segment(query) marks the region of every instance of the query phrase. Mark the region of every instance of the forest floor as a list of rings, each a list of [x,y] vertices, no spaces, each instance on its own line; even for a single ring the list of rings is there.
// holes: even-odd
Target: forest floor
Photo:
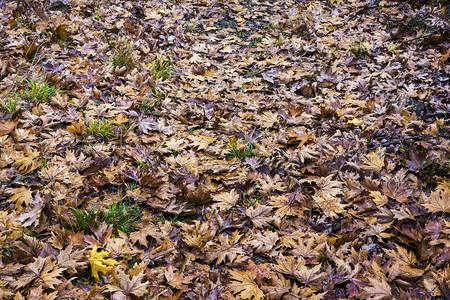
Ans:
[[[0,1],[0,299],[416,299],[450,299],[450,222],[449,37],[448,9],[441,0],[422,5],[419,1],[258,1],[168,0],[134,1],[105,0]]]

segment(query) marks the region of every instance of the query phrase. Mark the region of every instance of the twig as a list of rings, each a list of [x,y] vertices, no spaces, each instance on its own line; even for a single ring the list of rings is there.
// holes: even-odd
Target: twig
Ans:
[[[346,154],[354,156],[352,155],[359,153],[365,153],[370,151],[375,150],[380,147],[388,146],[394,144],[404,141],[409,140],[421,140],[427,138],[440,138],[438,137],[446,138],[450,138],[450,136],[444,135],[433,136],[431,135],[424,135],[420,136],[416,136],[403,138],[396,139],[382,143],[381,143],[376,146],[372,147],[362,150],[349,153]]]
[[[403,42],[404,43],[408,43],[412,41],[417,40],[419,39],[428,37],[432,35],[436,32],[440,30],[438,29],[436,30],[435,30],[425,35],[420,36],[418,37],[412,38]]]

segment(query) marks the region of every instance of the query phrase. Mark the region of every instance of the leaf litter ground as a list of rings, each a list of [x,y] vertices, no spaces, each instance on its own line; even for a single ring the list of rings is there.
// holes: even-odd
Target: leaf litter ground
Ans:
[[[141,1],[0,1],[0,92],[1,102],[0,141],[1,299],[106,299],[449,299],[450,212],[449,153],[449,52],[447,8],[442,0],[428,4],[381,1]]]

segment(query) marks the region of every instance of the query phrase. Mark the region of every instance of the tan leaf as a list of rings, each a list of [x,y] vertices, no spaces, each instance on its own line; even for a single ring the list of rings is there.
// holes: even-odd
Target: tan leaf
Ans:
[[[11,285],[16,288],[22,287],[35,280],[41,285],[45,288],[51,289],[55,289],[55,286],[60,284],[63,282],[57,278],[61,276],[64,269],[56,267],[53,263],[50,257],[43,258],[38,256],[33,263],[28,264],[25,268],[25,273],[21,275],[19,280],[12,282]]]
[[[332,196],[322,196],[324,197],[316,196],[312,196],[315,202],[325,214],[326,215],[332,218],[334,218],[338,217],[338,214],[342,214],[345,210],[345,205],[340,203],[340,199],[336,197]]]
[[[271,215],[272,207],[263,205],[259,205],[255,208],[251,207],[246,210],[246,215],[249,217],[253,224],[256,228],[262,228],[268,226],[272,219]]]
[[[446,189],[442,190],[437,190],[431,193],[429,197],[424,196],[424,203],[422,204],[429,212],[434,213],[438,213],[442,212],[446,213],[450,213],[450,189]]]
[[[370,285],[364,289],[364,295],[368,297],[365,299],[378,300],[385,300],[392,299],[391,287],[389,285],[384,279],[380,278],[381,279],[372,278],[368,278]]]
[[[43,202],[42,198],[40,196],[38,191],[32,202],[33,207],[26,213],[21,214],[17,219],[21,222],[23,227],[27,227],[32,225],[37,226],[39,225],[42,211],[45,205]]]
[[[239,239],[240,239],[242,235],[239,235],[236,229],[231,236],[227,235],[219,235],[218,239],[221,244],[213,243],[208,244],[208,258],[212,260],[217,259],[217,265],[227,260],[231,262],[235,260],[238,255],[244,255],[245,253],[242,248],[238,247],[239,243]]]
[[[267,111],[262,114],[263,115],[258,115],[257,118],[256,123],[264,128],[269,128],[273,127],[274,124],[278,122],[278,113],[273,113],[269,111]]]
[[[264,298],[264,294],[255,281],[256,275],[254,272],[248,271],[236,271],[230,270],[229,272],[232,278],[232,282],[228,287],[233,293],[238,294],[241,298],[246,299],[252,299],[252,297],[258,300]]]
[[[184,276],[182,272],[180,272],[173,267],[174,266],[169,266],[164,272],[164,274],[169,285],[177,289],[182,289],[186,288],[186,285],[190,283],[193,278],[196,276],[194,275]]]
[[[15,127],[17,126],[18,122],[14,121],[7,120],[4,120],[0,121],[0,136],[3,136],[8,134],[13,131],[14,131]]]
[[[385,205],[388,201],[388,197],[384,195],[380,193],[382,192],[376,191],[372,191],[368,194],[374,199],[372,199],[376,205],[377,207],[381,207]]]
[[[213,205],[224,211],[228,211],[230,208],[234,207],[239,199],[239,195],[235,190],[231,190],[233,191],[221,193],[213,196],[213,200],[217,202]]]
[[[33,200],[32,191],[29,189],[25,187],[22,187],[18,188],[14,188],[7,190],[12,193],[13,193],[13,197],[12,195],[9,200],[16,203],[15,204],[16,210],[17,208],[20,213],[23,209],[21,207],[23,203],[25,206],[29,206],[32,202]]]
[[[38,167],[39,167],[40,163],[39,160],[40,156],[40,152],[37,150],[32,150],[26,147],[25,151],[25,155],[17,159],[13,164],[13,166],[24,174],[27,174],[31,172]]]
[[[268,203],[272,206],[276,208],[275,215],[280,217],[281,219],[285,216],[295,216],[302,215],[304,209],[301,205],[301,203],[292,198],[291,199],[287,196],[285,195],[282,195],[278,196],[272,196],[270,199],[272,200]]]
[[[83,121],[81,120],[80,120],[77,122],[72,121],[70,126],[67,127],[68,132],[71,133],[78,135],[84,135],[85,131],[85,125]]]
[[[365,170],[373,171],[377,173],[379,173],[385,165],[384,160],[384,155],[380,155],[375,152],[371,152],[363,156],[362,159],[363,164],[362,168]]]

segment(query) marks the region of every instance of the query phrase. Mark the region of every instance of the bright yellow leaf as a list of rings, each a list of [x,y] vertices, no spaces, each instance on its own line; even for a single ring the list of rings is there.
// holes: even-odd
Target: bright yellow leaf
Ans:
[[[351,119],[353,120],[349,120],[348,119],[347,124],[352,124],[356,126],[359,126],[363,124],[363,121],[356,118]]]
[[[110,273],[115,266],[119,264],[115,259],[110,259],[112,258],[104,259],[109,256],[109,252],[107,251],[103,251],[97,252],[97,246],[96,244],[90,252],[90,256],[89,260],[91,268],[92,276],[98,281],[100,281],[99,277],[98,272],[101,272],[106,275]]]

